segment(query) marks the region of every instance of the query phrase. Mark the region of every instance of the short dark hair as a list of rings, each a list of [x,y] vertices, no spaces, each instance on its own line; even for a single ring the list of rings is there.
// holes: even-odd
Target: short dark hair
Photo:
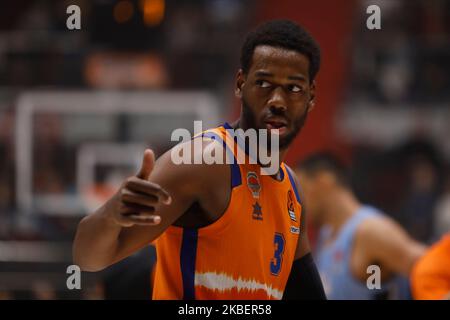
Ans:
[[[308,175],[314,176],[320,172],[325,171],[332,173],[336,178],[339,184],[345,187],[349,187],[350,185],[349,178],[346,166],[335,156],[328,152],[322,152],[311,155],[307,157],[303,160],[298,163],[297,168],[298,169],[304,172]]]
[[[262,45],[272,46],[296,51],[307,56],[310,62],[309,69],[309,75],[310,81],[314,80],[318,70],[319,72],[321,55],[319,46],[310,34],[301,26],[289,20],[272,20],[261,25],[247,35],[241,50],[241,56],[240,60],[242,69],[245,74],[249,71],[254,51],[257,46]]]

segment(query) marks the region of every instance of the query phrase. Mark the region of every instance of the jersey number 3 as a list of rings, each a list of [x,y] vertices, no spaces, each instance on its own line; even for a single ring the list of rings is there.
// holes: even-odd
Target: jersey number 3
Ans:
[[[285,241],[284,237],[282,233],[275,233],[274,240],[274,255],[270,263],[270,270],[272,275],[278,276],[280,272],[282,266],[282,262],[285,245]]]

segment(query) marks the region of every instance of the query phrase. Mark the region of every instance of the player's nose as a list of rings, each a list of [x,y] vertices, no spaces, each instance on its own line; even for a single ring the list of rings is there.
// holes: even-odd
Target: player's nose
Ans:
[[[268,106],[271,112],[275,114],[284,113],[287,109],[287,105],[285,96],[282,88],[278,87],[273,90],[271,95],[267,103]]]

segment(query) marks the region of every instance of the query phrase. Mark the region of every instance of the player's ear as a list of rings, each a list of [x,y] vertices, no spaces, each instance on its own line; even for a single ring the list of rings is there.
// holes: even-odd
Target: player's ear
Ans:
[[[313,110],[315,106],[315,94],[316,84],[315,80],[313,80],[310,86],[310,99],[308,103],[308,107],[307,112],[309,112]]]
[[[243,97],[242,96],[242,88],[245,82],[245,77],[244,73],[242,69],[239,69],[239,70],[236,76],[235,89],[235,96],[239,98]]]

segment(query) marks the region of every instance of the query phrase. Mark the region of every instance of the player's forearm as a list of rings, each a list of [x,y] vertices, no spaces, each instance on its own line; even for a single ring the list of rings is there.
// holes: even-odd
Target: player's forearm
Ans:
[[[402,253],[400,252],[396,255],[397,259],[394,259],[394,255],[388,262],[393,263],[392,271],[407,277],[410,275],[413,268],[415,264],[426,251],[426,246],[420,243],[413,241],[415,242],[411,242],[409,246],[404,248]]]
[[[74,263],[78,265],[83,271],[98,271],[103,269],[113,263],[119,243],[119,237],[122,227],[113,221],[108,203],[107,203],[94,213],[82,219],[78,227],[73,246],[73,257]]]
[[[288,281],[283,296],[283,300],[327,300],[321,279],[311,254],[309,253],[304,256],[294,261]]]

